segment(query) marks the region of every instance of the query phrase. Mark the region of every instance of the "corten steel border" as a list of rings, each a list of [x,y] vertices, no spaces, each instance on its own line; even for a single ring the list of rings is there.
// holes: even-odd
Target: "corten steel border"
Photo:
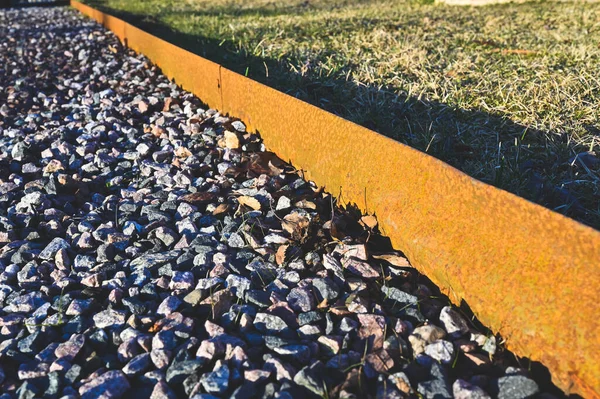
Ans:
[[[396,247],[404,251],[413,264],[433,281],[457,304],[465,300],[480,320],[507,340],[507,347],[520,356],[539,361],[551,370],[554,382],[566,392],[597,398],[600,391],[600,295],[600,232],[504,191],[478,181],[437,159],[233,72],[86,5],[72,0],[72,6],[103,24],[134,50],[142,53],[159,66],[166,75],[213,107],[242,119],[250,129],[259,131],[270,149],[305,172],[306,177],[336,194],[342,191],[343,199],[377,214],[382,229]]]

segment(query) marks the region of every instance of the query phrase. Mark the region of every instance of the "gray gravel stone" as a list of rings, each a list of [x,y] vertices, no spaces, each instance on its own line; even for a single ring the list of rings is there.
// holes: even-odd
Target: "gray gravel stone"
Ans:
[[[94,323],[97,328],[117,327],[125,324],[127,313],[123,311],[109,309],[100,312],[93,316]]]
[[[425,354],[442,363],[447,364],[451,363],[454,358],[454,345],[450,342],[443,340],[433,342],[425,347]]]
[[[479,387],[461,379],[457,379],[453,384],[452,388],[453,390],[453,394],[455,399],[490,399],[490,397],[484,390]]]
[[[500,399],[506,399],[510,398],[519,399],[525,399],[533,396],[539,392],[539,388],[536,382],[531,379],[521,375],[507,375],[509,376],[502,377],[497,380],[496,387],[498,392],[497,397]]]
[[[229,384],[230,372],[227,366],[223,364],[223,366],[218,367],[215,371],[203,374],[200,380],[202,385],[207,392],[211,394],[223,394],[228,388]]]
[[[104,373],[81,386],[78,391],[82,399],[103,398],[121,398],[129,390],[130,385],[126,377],[121,371],[113,370]]]

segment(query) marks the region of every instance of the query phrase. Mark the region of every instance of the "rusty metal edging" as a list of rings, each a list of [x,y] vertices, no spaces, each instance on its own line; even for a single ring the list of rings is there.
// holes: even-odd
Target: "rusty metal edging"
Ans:
[[[414,265],[431,279],[457,304],[464,299],[482,322],[505,338],[508,347],[520,356],[541,362],[552,371],[553,382],[567,392],[592,397],[600,396],[600,264],[600,232],[506,192],[480,182],[432,157],[299,100],[251,80],[145,32],[119,19],[72,0],[73,7],[103,24],[133,49],[144,54],[161,68],[164,73],[212,107],[241,118],[251,129],[259,131],[266,144],[283,159],[306,171],[306,177],[336,193],[341,189],[345,200],[356,204],[376,213],[381,226],[396,247],[404,251]]]

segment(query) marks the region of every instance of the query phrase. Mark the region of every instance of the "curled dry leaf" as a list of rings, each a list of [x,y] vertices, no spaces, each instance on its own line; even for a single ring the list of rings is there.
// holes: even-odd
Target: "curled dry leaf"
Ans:
[[[290,245],[280,245],[276,253],[275,260],[276,258],[276,263],[281,266],[285,261],[286,259],[286,252],[289,246]]]
[[[328,307],[329,305],[328,306],[327,298],[324,298],[317,306],[318,309],[324,309]]]
[[[216,198],[216,194],[209,192],[196,192],[179,197],[179,200],[185,202],[192,204],[206,204],[212,201]]]
[[[229,211],[230,207],[228,204],[219,204],[213,212],[212,211],[213,216],[215,216],[223,214]]]
[[[389,263],[394,266],[399,267],[411,267],[411,266],[408,260],[404,257],[397,254],[390,253],[392,254],[373,255],[373,259],[383,260]]]
[[[346,309],[342,307],[336,307],[334,306],[329,309],[330,312],[335,315],[341,317],[342,317],[353,314],[352,313]]]
[[[292,212],[284,217],[282,223],[282,228],[286,231],[291,235],[293,239],[300,239],[306,234],[308,227],[310,223],[309,218],[297,212]]]
[[[255,153],[250,155],[250,158],[246,166],[247,170],[257,175],[265,174],[271,176],[282,174],[284,170],[285,163],[278,158],[273,152],[265,152]]]
[[[261,209],[261,205],[259,201],[256,198],[248,196],[242,196],[237,198],[240,205],[246,206],[254,210],[259,210]]]

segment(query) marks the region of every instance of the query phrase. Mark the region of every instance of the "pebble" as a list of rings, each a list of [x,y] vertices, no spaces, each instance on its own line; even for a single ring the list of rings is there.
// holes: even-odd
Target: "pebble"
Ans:
[[[484,390],[479,387],[461,379],[457,379],[453,384],[452,388],[453,390],[453,394],[455,399],[489,399],[491,398]]]
[[[203,374],[201,377],[200,381],[203,387],[208,393],[213,394],[223,394],[228,388],[229,384],[230,372],[227,366],[223,365],[216,369],[215,371]]]
[[[425,347],[424,353],[434,359],[444,364],[448,364],[452,362],[454,357],[454,347],[452,343],[444,340],[440,340],[432,343],[426,346]]]
[[[445,307],[441,309],[440,316],[439,315],[440,321],[448,334],[452,336],[459,337],[468,332],[469,330],[467,323],[464,319],[458,312],[454,310],[449,306],[445,306]]]
[[[496,384],[497,386],[497,395],[498,399],[506,399],[510,398],[519,399],[523,399],[531,397],[535,395],[539,392],[538,384],[530,378],[520,375],[508,375],[498,379]]]
[[[78,391],[82,399],[103,398],[121,398],[129,390],[130,385],[126,377],[121,371],[115,370],[110,370],[82,385]]]

